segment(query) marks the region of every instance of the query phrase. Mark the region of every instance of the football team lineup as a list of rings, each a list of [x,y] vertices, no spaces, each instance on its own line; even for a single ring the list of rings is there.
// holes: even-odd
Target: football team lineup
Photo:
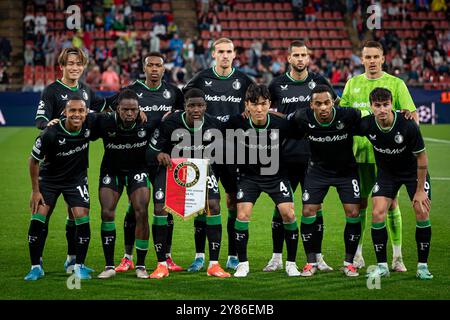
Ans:
[[[322,75],[308,70],[310,52],[303,41],[292,41],[288,49],[289,72],[273,79],[269,86],[259,84],[231,65],[235,56],[234,43],[226,37],[214,41],[212,52],[215,65],[198,73],[181,89],[163,80],[165,56],[152,51],[143,58],[145,81],[139,81],[104,99],[79,80],[88,62],[83,50],[73,47],[63,49],[58,59],[63,76],[46,87],[36,105],[36,129],[1,128],[0,147],[9,151],[2,163],[5,187],[1,197],[11,198],[19,223],[8,217],[2,217],[4,224],[14,226],[1,236],[20,242],[20,254],[4,243],[0,247],[7,257],[21,265],[30,259],[31,269],[7,274],[20,287],[4,281],[12,296],[32,299],[43,293],[45,297],[76,297],[76,289],[82,289],[98,299],[125,298],[122,290],[131,286],[139,291],[149,286],[161,291],[161,299],[185,299],[183,289],[202,299],[229,299],[232,288],[224,288],[226,281],[231,287],[243,289],[240,283],[249,283],[251,297],[239,292],[239,299],[277,299],[270,290],[278,287],[292,299],[319,298],[318,286],[326,288],[325,299],[353,299],[348,287],[366,298],[416,298],[424,291],[432,290],[431,298],[449,298],[445,287],[449,280],[446,258],[445,235],[448,231],[445,205],[450,141],[448,126],[420,126],[416,108],[404,81],[382,70],[383,49],[378,41],[365,41],[361,55],[365,73],[348,80],[340,97]],[[183,305],[179,314],[210,314],[213,310],[208,307],[193,310]],[[28,158],[28,168],[15,160]],[[116,247],[124,252],[118,264]],[[5,200],[1,210],[10,212]],[[23,199],[32,189],[29,203]],[[112,294],[115,285],[121,290]],[[166,108],[143,107],[162,105]]]

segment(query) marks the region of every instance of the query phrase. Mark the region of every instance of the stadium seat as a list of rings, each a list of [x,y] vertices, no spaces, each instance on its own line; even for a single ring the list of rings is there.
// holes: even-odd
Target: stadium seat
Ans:
[[[287,11],[291,11],[292,9],[291,3],[289,2],[283,2],[282,5],[282,10]]]
[[[286,21],[283,20],[279,20],[278,23],[278,28],[282,29],[297,29],[297,26],[296,21],[293,20],[289,20],[286,26]],[[285,26],[282,26],[283,25]]]
[[[271,2],[265,2],[264,5],[264,9],[262,10],[269,11],[274,11],[273,6]]]
[[[239,21],[238,26],[238,28],[242,30],[245,29],[249,29],[248,24],[249,23],[245,20],[241,20],[243,21]],[[234,22],[233,20],[232,22]]]
[[[243,40],[242,43],[242,47],[246,48],[244,49],[249,49],[251,46],[253,42],[252,40]]]
[[[329,32],[331,31],[325,30],[319,30],[318,33],[319,38],[323,39],[332,38],[334,37],[330,37],[330,36]]]

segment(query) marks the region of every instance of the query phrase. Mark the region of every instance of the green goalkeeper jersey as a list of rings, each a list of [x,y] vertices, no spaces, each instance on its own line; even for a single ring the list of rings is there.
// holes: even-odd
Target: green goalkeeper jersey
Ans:
[[[403,80],[384,72],[380,78],[374,79],[368,79],[364,73],[351,79],[346,83],[340,102],[340,106],[347,107],[351,107],[371,112],[369,97],[371,91],[376,88],[379,87],[385,88],[391,91],[393,99],[393,110],[399,110],[406,109],[412,112],[416,110],[413,100]],[[353,150],[357,163],[376,163],[372,146],[368,139],[365,137],[354,136]]]

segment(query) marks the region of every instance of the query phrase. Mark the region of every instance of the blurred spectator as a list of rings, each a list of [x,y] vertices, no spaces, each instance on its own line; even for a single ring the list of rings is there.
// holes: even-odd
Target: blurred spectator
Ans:
[[[53,66],[55,65],[56,55],[56,43],[55,39],[53,35],[48,35],[45,41],[43,46],[45,58],[45,65],[48,66]]]
[[[88,11],[83,15],[84,19],[84,30],[87,31],[94,31],[94,25],[95,27],[94,19],[92,11]]]
[[[101,79],[101,90],[110,91],[118,91],[120,88],[120,81],[119,77],[117,73],[114,69],[112,65],[108,66],[107,70],[103,72]]]
[[[10,60],[10,56],[12,49],[10,41],[7,38],[0,36],[0,62],[9,62]]]
[[[178,33],[178,27],[175,23],[171,22],[171,24],[170,22],[167,28],[167,39],[172,39],[173,35],[176,33]]]
[[[312,1],[310,0],[304,10],[305,14],[305,21],[315,21],[316,19],[316,10],[313,5]]]
[[[219,18],[215,12],[210,11],[208,14],[208,18],[207,21],[209,24],[209,28],[210,32],[214,32],[214,30],[215,30],[220,33],[222,29]]]
[[[95,90],[99,90],[101,85],[102,75],[100,71],[100,67],[97,65],[95,65],[91,67],[86,76],[85,81],[87,84]]]
[[[152,30],[150,33],[150,52],[160,52],[160,39]]]
[[[196,63],[195,68],[198,71],[202,70],[207,69],[207,65],[205,55],[205,48],[204,48],[202,39],[198,38],[194,43],[194,60]]]
[[[447,5],[445,0],[432,0],[431,6],[431,10],[434,12],[443,11],[443,12],[447,11]]]
[[[2,62],[0,62],[0,84],[8,84],[9,82],[9,78],[7,72],[7,67],[6,63]]]
[[[179,56],[182,56],[183,44],[183,40],[179,38],[179,36],[178,34],[174,34],[173,38],[169,41],[169,50],[176,51]]]
[[[56,11],[60,11],[64,10],[64,0],[54,0],[55,8]]]
[[[163,24],[158,23],[160,22],[155,22],[154,26],[153,27],[153,33],[161,39],[165,39],[166,37],[166,26]]]
[[[25,45],[24,56],[24,61],[25,65],[34,65],[34,51],[32,45],[33,44],[27,44]]]
[[[47,23],[47,19],[45,15],[44,15],[42,11],[39,11],[34,19],[35,27],[34,33],[37,34],[40,32],[43,34],[47,33],[46,32]]]
[[[208,13],[209,11],[209,4],[210,0],[201,0],[201,12],[204,13]]]

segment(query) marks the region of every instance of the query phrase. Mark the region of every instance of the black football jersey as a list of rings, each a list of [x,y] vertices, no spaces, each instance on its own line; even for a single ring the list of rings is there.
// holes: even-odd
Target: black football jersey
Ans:
[[[91,132],[95,124],[95,114],[89,114],[81,129],[76,132],[69,132],[65,127],[65,119],[62,119],[59,123],[45,129],[41,133],[35,141],[31,155],[37,160],[42,161],[40,165],[40,178],[53,183],[64,183],[72,181],[78,181],[79,178],[87,175],[89,147],[89,142],[91,138]]]
[[[237,163],[240,173],[254,176],[263,175],[274,175],[278,174],[281,161],[284,156],[282,152],[282,145],[288,137],[292,137],[299,134],[299,131],[292,122],[275,115],[268,114],[266,124],[262,126],[257,126],[252,122],[251,118],[244,118],[240,115],[234,116],[224,124],[226,129],[233,129],[235,132],[234,144],[236,145]],[[227,134],[227,142],[232,141]]]
[[[303,80],[296,80],[291,77],[288,72],[273,79],[269,86],[272,102],[272,108],[276,109],[277,111],[285,114],[289,114],[301,109],[310,108],[311,97],[311,93],[317,84],[324,84],[328,86],[332,89],[334,100],[337,96],[330,84],[322,75],[312,72],[308,72],[308,76]],[[290,163],[305,163],[308,161],[310,154],[309,144],[307,140],[297,140],[289,139],[283,146],[283,153],[284,155],[283,162]]]
[[[132,171],[146,169],[145,154],[149,140],[159,121],[150,119],[146,123],[142,124],[139,119],[136,122],[130,129],[124,128],[121,120],[116,112],[99,114],[98,120],[93,132],[93,138],[102,138],[104,146],[104,153],[101,165],[101,170],[116,174],[126,174]]]
[[[160,152],[168,153],[172,157],[203,158],[208,158],[209,153],[209,149],[217,136],[221,137],[222,122],[217,119],[207,114],[204,115],[201,125],[197,128],[190,128],[186,122],[186,112],[177,112],[167,117],[161,124],[159,128],[155,130],[151,139],[149,151],[154,157]],[[217,152],[223,151],[221,147]],[[215,156],[214,152],[211,156]],[[213,133],[216,129],[216,134]]]
[[[77,87],[72,88],[64,84],[59,79],[46,87],[42,93],[38,106],[35,119],[37,124],[40,123],[41,129],[45,128],[46,123],[54,119],[60,118],[63,114],[64,109],[68,100],[75,96],[81,97],[85,102],[87,107],[91,110],[97,112],[101,112],[105,106],[105,99],[96,95],[89,86],[79,81]],[[43,124],[42,120],[46,121]]]
[[[394,121],[390,129],[384,129],[379,126],[373,114],[362,118],[359,128],[358,134],[365,135],[373,146],[376,162],[379,169],[394,176],[398,176],[403,178],[414,177],[417,173],[417,160],[415,155],[425,150],[424,142],[419,127],[414,121],[405,119],[404,115],[399,112],[394,112]]]
[[[165,114],[170,111],[183,110],[184,101],[182,91],[177,87],[164,81],[161,82],[160,86],[154,89],[147,86],[144,82],[138,80],[126,88],[133,91],[137,94],[139,103],[140,110],[146,113],[148,118],[155,118],[160,121]],[[117,100],[119,93],[107,98],[107,105],[111,109],[115,111],[117,106]]]
[[[352,148],[355,128],[361,120],[361,115],[359,111],[352,108],[347,108],[333,107],[333,117],[330,123],[324,124],[320,123],[316,118],[313,109],[302,109],[288,116],[289,119],[298,125],[299,129],[305,133],[305,137],[310,143],[311,154],[309,166],[315,166],[329,173],[339,175],[345,175],[356,167],[356,163]]]
[[[253,81],[244,73],[234,68],[228,76],[219,76],[215,71],[213,67],[202,71],[195,75],[187,84],[183,89],[183,93],[185,93],[192,88],[197,88],[202,90],[205,94],[205,98],[207,105],[207,113],[222,120],[226,120],[230,116],[241,114],[245,109],[245,94],[248,87]]]

